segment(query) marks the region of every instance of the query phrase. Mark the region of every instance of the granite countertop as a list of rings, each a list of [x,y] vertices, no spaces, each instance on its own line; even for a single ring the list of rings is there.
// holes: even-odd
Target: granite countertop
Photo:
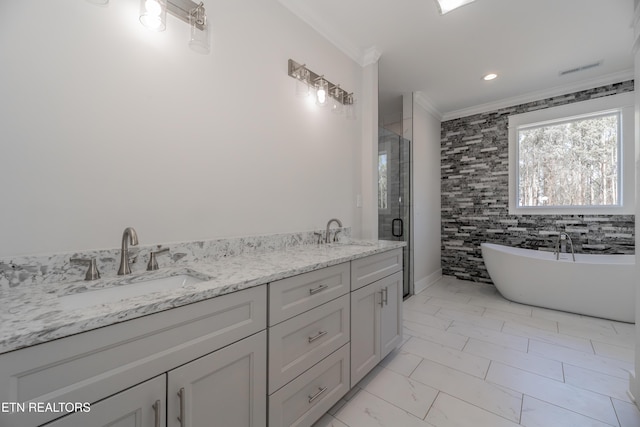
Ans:
[[[102,327],[260,285],[273,281],[405,246],[406,242],[378,241],[353,241],[326,245],[304,245],[276,251],[238,255],[207,262],[194,262],[183,266],[161,269],[157,271],[105,278],[90,282],[82,281],[34,286],[18,287],[0,294],[0,354],[41,343]],[[158,278],[184,273],[197,277],[202,281],[193,285],[155,292],[107,303],[101,303],[97,293],[95,305],[74,308],[65,307],[63,296],[96,290],[124,286],[152,278]]]

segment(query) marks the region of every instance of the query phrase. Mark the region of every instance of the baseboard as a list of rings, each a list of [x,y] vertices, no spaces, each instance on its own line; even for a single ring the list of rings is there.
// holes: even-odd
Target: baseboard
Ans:
[[[438,269],[438,270],[424,278],[414,283],[414,294],[418,294],[429,287],[442,278],[442,269]]]

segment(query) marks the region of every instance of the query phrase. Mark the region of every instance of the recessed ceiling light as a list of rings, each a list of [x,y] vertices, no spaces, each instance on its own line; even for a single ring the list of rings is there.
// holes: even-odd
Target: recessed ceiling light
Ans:
[[[483,80],[488,81],[492,80],[498,77],[498,75],[494,73],[489,73],[483,77]]]
[[[472,2],[475,0],[436,0],[441,14],[443,15],[457,8]]]

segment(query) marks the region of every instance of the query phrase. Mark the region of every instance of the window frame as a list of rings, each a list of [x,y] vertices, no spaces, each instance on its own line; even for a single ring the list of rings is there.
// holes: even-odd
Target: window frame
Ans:
[[[515,215],[610,214],[635,214],[635,174],[634,163],[635,159],[634,140],[634,92],[627,92],[569,104],[537,110],[521,114],[515,114],[508,117],[509,168],[509,214]],[[619,132],[619,204],[606,206],[518,206],[519,186],[519,144],[518,133],[521,128],[528,128],[565,123],[575,120],[586,119],[616,112],[620,113]]]

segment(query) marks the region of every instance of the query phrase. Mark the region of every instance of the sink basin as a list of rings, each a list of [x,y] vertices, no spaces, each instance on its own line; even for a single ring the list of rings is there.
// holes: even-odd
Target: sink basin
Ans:
[[[179,274],[166,277],[144,280],[139,282],[110,287],[101,289],[87,290],[83,292],[62,296],[57,299],[64,309],[75,309],[119,301],[138,296],[154,292],[170,290],[192,285],[203,281],[203,279],[187,274]]]
[[[369,241],[347,240],[349,241],[337,242],[328,244],[327,246],[332,247],[338,247],[336,248],[343,247],[353,246],[360,247],[369,247],[376,246],[378,242],[370,241]]]

